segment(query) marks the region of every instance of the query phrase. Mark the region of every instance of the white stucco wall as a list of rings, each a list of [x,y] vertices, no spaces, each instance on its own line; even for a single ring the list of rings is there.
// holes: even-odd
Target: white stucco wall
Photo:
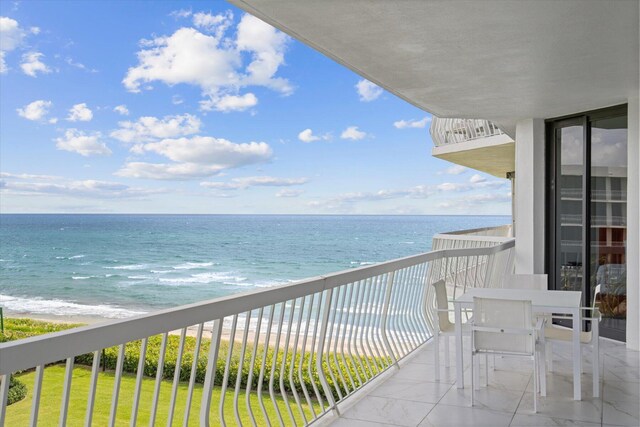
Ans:
[[[638,93],[628,99],[628,184],[627,213],[627,324],[626,340],[628,348],[638,350],[640,349],[640,253],[640,132],[640,109]]]
[[[515,258],[515,268],[516,274],[523,274],[544,273],[545,235],[544,221],[545,217],[545,124],[543,119],[527,119],[518,121],[516,127],[515,162],[516,163],[514,209],[516,245]]]

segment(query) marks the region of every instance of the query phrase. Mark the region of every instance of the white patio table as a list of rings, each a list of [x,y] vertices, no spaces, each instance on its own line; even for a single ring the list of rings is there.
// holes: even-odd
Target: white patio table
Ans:
[[[455,318],[456,352],[456,370],[457,388],[464,388],[463,361],[462,309],[473,309],[473,297],[521,300],[531,300],[533,311],[537,313],[558,313],[571,315],[573,320],[573,366],[574,400],[581,400],[581,358],[580,345],[581,319],[581,291],[559,291],[489,288],[472,288],[454,300]]]

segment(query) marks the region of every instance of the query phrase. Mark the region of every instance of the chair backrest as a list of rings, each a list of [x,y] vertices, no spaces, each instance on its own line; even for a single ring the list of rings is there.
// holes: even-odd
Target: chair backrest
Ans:
[[[472,328],[474,347],[474,351],[498,352],[522,354],[533,354],[535,349],[532,337],[534,331],[532,327],[532,313],[531,300],[512,300],[474,297],[474,319]],[[486,328],[494,329],[488,332]],[[513,330],[519,331],[515,334]]]
[[[504,284],[505,288],[523,289],[530,290],[548,290],[548,278],[547,274],[514,274],[506,277]]]
[[[446,284],[444,280],[440,280],[432,284],[435,291],[435,309],[440,310],[448,310],[449,306],[446,287]],[[439,330],[445,330],[451,327],[452,324],[449,318],[449,311],[437,311],[437,316],[434,316],[438,319]]]

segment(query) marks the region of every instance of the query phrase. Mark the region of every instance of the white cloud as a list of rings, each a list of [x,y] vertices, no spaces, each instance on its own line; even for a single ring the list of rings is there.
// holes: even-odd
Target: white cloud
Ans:
[[[298,134],[298,139],[303,142],[308,143],[320,140],[321,138],[318,136],[313,135],[313,134],[312,130],[308,128],[302,131]]]
[[[98,70],[91,68],[87,67],[85,64],[78,62],[74,61],[72,58],[68,57],[66,59],[67,64],[76,68],[92,73],[96,73],[99,71]]]
[[[115,182],[92,180],[70,180],[62,177],[41,175],[25,174],[10,174],[4,173],[0,176],[4,179],[0,183],[0,190],[11,194],[64,195],[79,198],[92,198],[101,199],[124,198],[143,198],[150,195],[165,192],[165,190],[159,189],[148,189],[133,187],[123,184]]]
[[[357,126],[349,126],[341,133],[340,137],[343,139],[359,140],[364,139],[367,135],[366,133],[360,130],[359,130]]]
[[[177,105],[183,104],[184,103],[184,99],[179,95],[173,95],[172,98],[172,104]]]
[[[477,194],[473,194],[466,196],[472,203],[479,203],[484,200],[491,201],[501,201],[505,200],[505,196],[501,189],[509,184],[508,180],[496,181],[489,181],[480,177],[480,179],[472,177],[469,181],[457,183],[445,183],[434,185],[418,185],[413,187],[402,189],[384,189],[373,192],[355,192],[343,193],[327,199],[313,201],[308,204],[311,207],[326,210],[342,210],[358,202],[371,202],[395,199],[421,199],[428,198],[434,195],[451,192],[470,192],[482,189],[495,189],[499,193],[488,193],[487,195]],[[447,207],[454,207],[454,202],[450,203]],[[455,202],[456,205],[461,205],[461,202]]]
[[[79,103],[81,104],[76,104],[69,110],[69,114],[66,120],[74,122],[79,121],[88,121],[92,120],[93,116],[92,111],[88,108],[86,103]]]
[[[207,33],[201,32],[194,28],[182,27],[169,36],[162,36],[141,42],[142,49],[137,53],[138,64],[130,68],[123,80],[124,85],[130,92],[139,92],[146,84],[156,81],[172,86],[178,84],[188,84],[200,87],[205,102],[201,103],[202,109],[220,107],[223,111],[231,111],[234,106],[241,105],[237,109],[247,109],[249,104],[257,104],[257,98],[252,94],[239,95],[241,89],[248,86],[264,86],[286,95],[294,91],[287,79],[276,77],[277,71],[284,62],[284,54],[289,37],[251,15],[244,15],[237,26],[235,36],[229,28],[232,21],[231,12],[218,15],[202,14],[194,14],[194,24]],[[244,53],[250,54],[250,63],[246,61]]]
[[[128,116],[130,112],[126,106],[127,105],[121,104],[123,105],[119,105],[114,108],[114,112],[116,112],[120,114],[121,115],[126,115]]]
[[[236,168],[251,164],[264,163],[272,157],[272,151],[268,144],[262,142],[234,143],[224,139],[205,136],[196,136],[189,138],[169,139],[137,145],[137,153],[152,152],[163,156],[176,163],[168,163],[160,164],[140,162],[129,162],[115,174],[122,176],[155,179],[177,179],[181,180],[198,178],[215,175],[226,169]]]
[[[438,172],[438,174],[442,174],[455,175],[459,175],[469,170],[465,167],[460,165],[454,165],[450,167],[443,171]]]
[[[398,129],[417,128],[425,128],[427,124],[431,121],[431,118],[427,116],[420,120],[400,120],[393,123],[394,127]]]
[[[63,137],[56,138],[56,147],[60,150],[74,152],[86,157],[94,155],[108,155],[112,154],[111,150],[106,145],[106,144],[100,141],[101,135],[99,132],[90,133],[88,134],[82,131],[75,129],[67,129]]]
[[[238,111],[243,111],[258,104],[258,98],[252,93],[247,93],[243,95],[225,95],[221,97],[213,97],[209,99],[203,100],[200,103],[201,109],[205,111],[209,111],[213,109],[217,111],[225,112]]]
[[[121,177],[160,180],[188,180],[215,175],[226,169],[221,165],[205,165],[193,163],[158,163],[136,162],[128,162],[114,174]]]
[[[218,39],[222,38],[227,30],[233,23],[233,15],[231,11],[227,11],[217,15],[213,15],[209,13],[199,12],[192,15],[192,21],[194,26],[204,31],[214,33]]]
[[[6,17],[0,16],[0,73],[6,73],[8,70],[5,60],[6,54],[14,50],[21,45],[25,36],[24,31],[20,28],[19,24],[16,20]]]
[[[159,139],[179,137],[198,133],[202,124],[200,119],[196,116],[188,114],[180,115],[167,116],[160,118],[149,116],[140,117],[137,121],[122,121],[118,123],[120,128],[112,132],[110,136],[123,142],[140,144],[141,143],[150,142]]]
[[[312,130],[308,128],[302,131],[298,134],[298,139],[303,142],[308,143],[321,140],[330,140],[331,138],[331,134],[327,133],[323,135],[314,135]]]
[[[474,174],[474,175],[470,177],[469,182],[475,184],[487,181],[487,179],[479,174]]]
[[[362,79],[355,85],[361,102],[369,102],[377,99],[383,93],[383,89],[368,80]]]
[[[182,18],[186,18],[192,15],[192,10],[188,9],[182,9],[174,11],[173,11],[168,15],[174,17],[175,19]]]
[[[47,65],[43,63],[40,59],[45,55],[39,52],[33,51],[22,55],[22,61],[20,66],[24,73],[32,77],[37,77],[37,74],[40,73],[46,74],[51,72],[51,69]]]
[[[60,177],[51,175],[32,174],[22,173],[18,174],[6,172],[0,172],[0,178],[8,178],[25,180],[29,179],[36,180],[52,180],[61,179]]]
[[[48,113],[53,104],[51,101],[40,100],[36,100],[26,105],[22,108],[17,108],[18,115],[28,120],[37,121],[43,120]]]
[[[464,197],[462,198],[451,199],[438,204],[438,208],[445,209],[456,210],[466,212],[471,212],[468,210],[472,208],[476,209],[484,206],[488,208],[493,208],[495,203],[506,203],[511,201],[511,193],[484,193]]]
[[[216,164],[226,168],[232,168],[266,161],[272,156],[272,150],[265,142],[233,143],[224,139],[205,136],[195,136],[190,138],[166,139],[158,142],[148,143],[142,147],[144,151],[157,153],[177,162],[183,162],[205,164]]]
[[[423,185],[419,185],[406,189],[394,189],[390,190],[386,189],[380,190],[376,192],[358,192],[344,193],[325,200],[308,202],[310,207],[326,210],[343,209],[346,205],[350,205],[356,202],[367,202],[396,199],[407,198],[421,199],[430,197],[434,193],[434,189],[428,186]]]
[[[243,80],[243,85],[255,85],[268,87],[285,95],[289,95],[293,92],[293,88],[287,79],[274,77],[280,66],[284,64],[284,55],[289,38],[286,34],[279,31],[270,25],[251,15],[245,14],[238,25],[237,30],[237,39],[236,44],[239,51],[252,53],[252,61],[246,68],[246,75]]]
[[[302,185],[308,182],[308,178],[280,178],[268,176],[256,176],[254,177],[249,177],[235,178],[228,182],[201,182],[200,185],[204,187],[216,189],[232,190],[245,189],[258,186],[277,187],[287,187],[291,186]]]
[[[490,188],[501,188],[509,185],[509,181],[505,180],[496,180],[490,181],[478,174],[474,174],[467,182],[459,182],[455,183],[447,182],[436,185],[436,190],[444,192],[460,192],[469,191],[477,189]]]
[[[36,26],[31,26],[29,30],[31,34],[36,35],[40,34],[41,30],[40,28]]]
[[[299,196],[305,192],[303,190],[295,189],[282,189],[275,194],[276,197],[281,198],[294,198]]]

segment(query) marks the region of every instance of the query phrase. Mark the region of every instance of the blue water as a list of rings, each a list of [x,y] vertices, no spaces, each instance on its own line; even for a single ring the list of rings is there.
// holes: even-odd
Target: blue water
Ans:
[[[428,251],[434,234],[440,232],[508,224],[511,217],[499,216],[347,216],[189,215],[8,215],[0,215],[0,305],[10,312],[48,316],[69,316],[118,318],[259,288],[275,286],[299,279],[361,266]]]

